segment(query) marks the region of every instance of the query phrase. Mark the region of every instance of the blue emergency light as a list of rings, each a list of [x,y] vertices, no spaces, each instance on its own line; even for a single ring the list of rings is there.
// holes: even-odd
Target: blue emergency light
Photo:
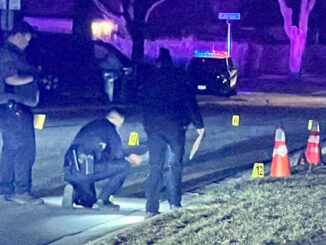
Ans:
[[[200,57],[209,57],[224,58],[228,57],[228,52],[224,51],[214,51],[216,50],[211,51],[207,51],[201,52],[197,50],[195,50],[195,56]]]

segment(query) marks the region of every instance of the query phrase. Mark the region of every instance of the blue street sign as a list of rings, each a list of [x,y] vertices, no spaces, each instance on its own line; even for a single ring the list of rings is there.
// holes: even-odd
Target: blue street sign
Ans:
[[[240,13],[219,13],[219,19],[232,20],[240,20],[241,16]]]

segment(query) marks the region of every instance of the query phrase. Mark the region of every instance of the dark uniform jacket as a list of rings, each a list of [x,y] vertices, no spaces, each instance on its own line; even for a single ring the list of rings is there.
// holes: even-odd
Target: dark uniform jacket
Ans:
[[[116,130],[114,125],[105,118],[97,119],[87,124],[79,131],[74,139],[70,148],[76,148],[78,155],[82,154],[90,155],[94,156],[95,163],[106,162],[117,159],[121,159],[125,156],[122,145],[121,139]],[[66,158],[65,162],[65,166],[69,165]]]
[[[151,74],[144,82],[140,90],[140,103],[143,108],[144,118],[144,127],[146,131],[152,131],[159,130],[163,128],[169,129],[171,127],[184,127],[191,123],[193,123],[196,128],[204,128],[203,122],[195,96],[187,83],[187,73],[182,69],[177,69],[171,66],[158,69],[153,68]]]
[[[30,75],[34,75],[37,71],[36,69],[28,64],[21,50],[20,50],[14,45],[9,42],[5,41],[0,51],[0,104],[5,104],[10,100],[14,100],[15,102],[24,104],[28,106],[37,106],[39,98],[39,93],[36,82],[34,81],[25,85],[12,86],[5,83],[5,78],[16,75],[25,76]]]

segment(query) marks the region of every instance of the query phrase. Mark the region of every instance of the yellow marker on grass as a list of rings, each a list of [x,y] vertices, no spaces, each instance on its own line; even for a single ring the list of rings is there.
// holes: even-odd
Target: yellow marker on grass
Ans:
[[[46,116],[45,114],[34,114],[34,118],[33,125],[34,123],[34,128],[41,130],[43,129],[44,124]]]
[[[311,130],[312,128],[313,120],[309,120],[308,125],[308,130]]]
[[[234,126],[238,126],[239,124],[239,115],[233,115],[232,121],[232,125]]]
[[[114,196],[112,195],[109,196],[109,200],[112,204],[114,200]]]
[[[139,140],[138,133],[136,132],[131,132],[129,138],[128,146],[129,145],[139,145]]]
[[[264,177],[264,164],[262,163],[255,163],[253,169],[252,173],[252,177],[256,178],[259,177],[261,178]]]

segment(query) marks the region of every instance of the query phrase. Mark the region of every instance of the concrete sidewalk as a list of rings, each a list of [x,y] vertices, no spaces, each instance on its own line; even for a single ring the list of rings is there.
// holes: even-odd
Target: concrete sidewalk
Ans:
[[[65,244],[76,245],[87,243],[87,242],[109,234],[113,236],[125,229],[126,229],[133,225],[140,223],[146,219],[146,214],[144,209],[146,201],[144,198],[115,198],[115,203],[121,205],[120,212],[108,213],[105,209],[101,210],[94,210],[94,214],[87,214],[90,216],[101,216],[101,219],[95,220],[89,219],[87,223],[77,231],[73,233],[67,234],[50,243],[54,245],[67,245]],[[61,199],[61,195],[56,197],[50,197],[44,198],[45,204],[54,207],[60,207]],[[184,193],[182,204],[185,206],[189,204],[193,198],[193,196],[199,194],[193,193]],[[162,201],[160,204],[160,209],[161,213],[170,212],[168,201]],[[48,232],[52,233],[52,229],[57,229],[57,224],[53,222],[53,226],[48,224]],[[70,212],[75,212],[77,216],[79,210],[80,212],[81,207],[76,206],[75,210]]]

